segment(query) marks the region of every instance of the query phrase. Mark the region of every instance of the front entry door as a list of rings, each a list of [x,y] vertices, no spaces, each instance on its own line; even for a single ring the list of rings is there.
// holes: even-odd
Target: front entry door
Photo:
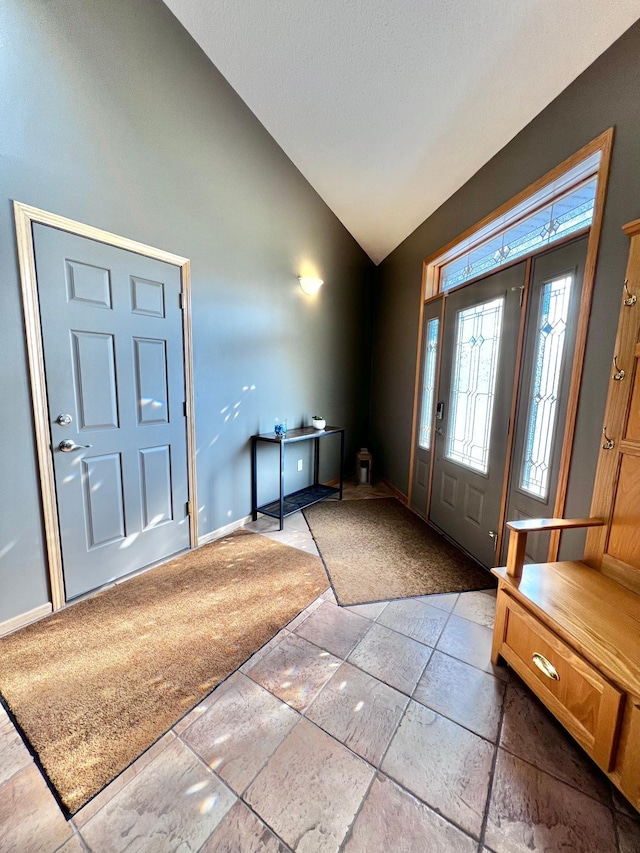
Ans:
[[[36,223],[33,229],[47,391],[66,596],[67,600],[189,547],[189,534],[184,364],[180,270],[175,266]]]
[[[435,453],[429,520],[486,567],[495,566],[495,551],[501,504],[522,297],[525,281],[526,263],[521,263],[446,296],[439,400],[436,418]]]

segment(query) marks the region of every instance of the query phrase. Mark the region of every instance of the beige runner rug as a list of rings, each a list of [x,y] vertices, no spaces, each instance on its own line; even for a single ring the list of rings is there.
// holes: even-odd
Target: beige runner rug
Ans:
[[[224,679],[329,586],[320,558],[252,533],[239,532],[150,570],[0,640],[0,693],[67,811],[74,813],[143,752]]]

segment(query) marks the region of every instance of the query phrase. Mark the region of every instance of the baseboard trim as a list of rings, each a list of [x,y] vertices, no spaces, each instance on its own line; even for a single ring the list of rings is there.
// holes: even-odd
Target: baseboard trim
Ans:
[[[52,611],[52,603],[46,603],[35,608],[27,612],[11,618],[0,623],[0,636],[10,633],[45,616],[49,615]]]
[[[249,515],[221,527],[204,535],[198,537],[198,547],[202,546],[225,536],[244,526],[252,520],[252,516]]]
[[[398,500],[405,505],[409,504],[408,503],[408,496],[403,493],[389,481],[383,478],[382,481],[386,487],[390,489]]]

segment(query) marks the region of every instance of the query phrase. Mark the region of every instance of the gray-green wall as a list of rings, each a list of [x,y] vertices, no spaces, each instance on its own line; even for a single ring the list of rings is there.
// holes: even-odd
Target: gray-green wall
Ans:
[[[317,411],[347,428],[349,461],[366,434],[370,372],[370,288],[373,265],[160,0],[4,0],[0,5],[0,334],[1,347],[0,492],[0,622],[48,601],[48,595],[11,199],[15,199],[190,258],[192,265],[198,489],[201,535],[246,515],[250,509],[249,435],[273,429],[273,416],[287,417],[290,425],[300,425]],[[327,282],[316,300],[304,297],[295,278],[307,263]],[[304,473],[288,472],[291,489],[306,484]]]
[[[416,348],[421,286],[422,261],[612,125],[616,129],[589,333],[566,515],[583,515],[588,512],[596,462],[629,242],[621,230],[622,224],[640,217],[640,24],[636,24],[454,195],[408,237],[379,267],[379,282],[376,302],[372,391],[372,442],[378,470],[405,494],[408,487]],[[563,554],[575,553],[579,539],[564,537]],[[469,127],[469,140],[472,145],[474,127]]]

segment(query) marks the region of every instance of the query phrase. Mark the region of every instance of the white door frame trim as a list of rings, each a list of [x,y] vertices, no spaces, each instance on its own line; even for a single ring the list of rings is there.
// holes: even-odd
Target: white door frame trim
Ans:
[[[185,381],[187,464],[190,535],[190,544],[193,549],[198,546],[198,530],[196,484],[192,337],[190,263],[188,259],[76,221],[15,201],[14,212],[33,411],[51,600],[54,612],[66,603],[62,563],[61,541],[56,496],[52,452],[52,442],[46,390],[41,320],[39,307],[32,224],[38,223],[168,263],[180,268],[183,309],[184,371]]]

